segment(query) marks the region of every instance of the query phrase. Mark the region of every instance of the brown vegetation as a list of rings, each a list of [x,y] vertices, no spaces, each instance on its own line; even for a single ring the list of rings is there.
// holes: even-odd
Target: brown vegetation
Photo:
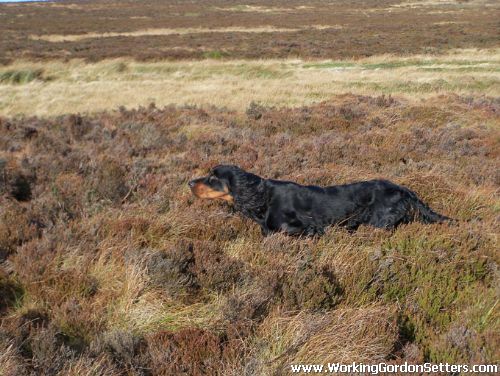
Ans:
[[[5,375],[42,374],[269,374],[286,373],[291,362],[361,361],[490,363],[498,360],[498,212],[499,162],[498,99],[444,96],[412,103],[399,98],[344,95],[311,107],[273,108],[254,103],[243,113],[216,108],[154,107],[101,113],[89,116],[71,115],[46,118],[0,118],[0,368]],[[457,226],[411,224],[390,232],[364,227],[353,234],[333,227],[320,239],[296,239],[277,234],[263,239],[256,225],[232,213],[229,204],[196,200],[190,193],[186,181],[221,162],[237,164],[266,177],[323,185],[383,177],[408,186],[437,210],[459,220]]]
[[[200,2],[148,0],[139,2],[132,0],[95,0],[91,2],[72,1],[50,4],[0,4],[0,64],[21,58],[38,59],[56,59],[84,58],[92,61],[127,56],[140,60],[226,58],[317,58],[350,59],[388,53],[403,55],[428,52],[441,53],[453,48],[489,48],[498,45],[498,4],[495,0],[405,2],[401,0],[328,1],[324,0],[305,1],[301,0],[243,1],[239,4],[229,0],[213,0]],[[277,32],[257,32],[262,29],[277,28]]]
[[[401,362],[496,363],[500,358],[499,251],[500,171],[498,5],[494,0],[401,1],[253,0],[239,4],[232,1],[92,0],[0,5],[0,65],[0,97],[0,375],[287,375],[291,363],[362,362]],[[278,234],[263,238],[257,225],[235,214],[228,203],[195,199],[185,183],[219,163],[231,163],[268,178],[291,180],[304,184],[330,185],[381,177],[409,187],[437,211],[459,220],[456,225],[411,223],[390,232],[362,226],[355,234],[333,226],[320,238],[293,238]]]

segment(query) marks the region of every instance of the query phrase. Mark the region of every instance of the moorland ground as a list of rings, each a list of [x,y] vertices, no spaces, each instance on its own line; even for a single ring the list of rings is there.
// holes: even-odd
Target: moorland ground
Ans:
[[[208,2],[168,1],[101,1],[0,5],[0,129],[0,375],[203,375],[259,375],[288,374],[293,363],[360,362],[402,362],[498,363],[500,335],[498,251],[500,165],[498,5],[491,1],[250,1],[240,3],[213,0]],[[363,227],[353,234],[333,227],[321,238],[298,239],[276,234],[263,239],[257,225],[233,213],[228,204],[194,199],[185,183],[219,163],[234,163],[265,177],[297,181],[304,184],[332,185],[372,178],[385,178],[410,187],[437,211],[459,220],[457,226],[409,224],[390,232]]]
[[[60,59],[82,58],[92,61],[125,56],[130,56],[141,60],[215,57],[244,58],[357,58],[389,53],[399,54],[438,53],[454,48],[489,48],[498,46],[498,3],[494,0],[427,0],[423,1],[371,0],[315,0],[309,1],[293,0],[245,1],[240,4],[229,0],[187,1],[167,1],[102,0],[98,1],[67,1],[48,4],[39,3],[2,5],[0,16],[0,46],[2,62],[22,58],[39,59]]]

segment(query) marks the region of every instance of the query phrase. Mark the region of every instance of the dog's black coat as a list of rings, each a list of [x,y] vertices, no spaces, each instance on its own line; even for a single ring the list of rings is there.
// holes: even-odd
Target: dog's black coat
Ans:
[[[259,224],[264,235],[274,232],[282,231],[291,235],[314,235],[324,233],[325,228],[334,224],[344,226],[353,231],[363,224],[389,229],[416,220],[426,223],[442,222],[450,219],[433,211],[417,197],[415,193],[408,189],[385,180],[373,180],[329,187],[305,186],[291,182],[265,179],[230,165],[220,165],[213,169],[209,176],[193,180],[189,184],[192,190],[198,183],[215,191],[230,191],[235,209]]]

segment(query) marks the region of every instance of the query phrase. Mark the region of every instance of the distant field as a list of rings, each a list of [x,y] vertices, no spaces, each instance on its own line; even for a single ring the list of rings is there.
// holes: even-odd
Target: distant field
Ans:
[[[500,52],[496,49],[484,50],[454,50],[445,55],[413,55],[405,58],[389,55],[353,60],[326,60],[314,61],[292,60],[210,60],[182,62],[135,62],[129,59],[108,60],[97,63],[51,61],[38,63],[20,62],[0,68],[0,114],[10,116],[22,114],[29,115],[56,115],[71,112],[83,112],[90,113],[125,106],[129,108],[154,103],[160,107],[172,103],[205,106],[216,105],[243,112],[253,100],[266,105],[287,106],[306,105],[328,99],[333,95],[348,92],[366,95],[396,95],[412,100],[443,94],[500,96]]]
[[[500,6],[497,1],[464,0],[358,1],[141,1],[96,0],[0,5],[0,376],[57,375],[72,376],[289,375],[291,364],[327,362],[497,364],[500,359],[500,241]],[[220,163],[236,164],[262,176],[307,184],[330,185],[382,177],[411,188],[435,210],[458,220],[456,225],[412,223],[386,232],[364,226],[354,233],[332,226],[322,238],[291,238],[278,233],[263,239],[256,224],[235,214],[225,203],[195,200],[186,183]]]
[[[213,55],[231,59],[280,58],[349,59],[389,53],[401,55],[427,53],[443,53],[450,49],[463,48],[490,48],[498,45],[500,6],[496,0],[451,1],[447,0],[424,1],[380,0],[351,1],[285,0],[236,2],[216,0],[200,1],[164,1],[102,0],[104,1],[9,4],[0,4],[0,63],[22,58],[37,59],[60,59],[83,58],[93,61],[126,56],[141,60],[164,59],[201,59]]]

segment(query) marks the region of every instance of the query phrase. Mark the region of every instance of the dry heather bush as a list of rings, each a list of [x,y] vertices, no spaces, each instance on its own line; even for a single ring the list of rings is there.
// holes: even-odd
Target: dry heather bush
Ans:
[[[225,327],[224,332],[218,334],[213,332],[194,328],[182,329],[175,332],[160,331],[146,337],[146,346],[141,349],[141,360],[147,364],[152,375],[169,375],[173,374],[186,375],[218,375],[231,370],[240,370],[244,359],[244,352],[241,341],[237,336],[241,335],[241,328],[233,326]]]
[[[1,364],[10,370],[28,373],[164,374],[175,373],[249,374],[283,372],[291,361],[374,360],[464,363],[489,363],[498,359],[498,198],[500,147],[498,141],[498,100],[442,96],[412,104],[396,98],[344,95],[314,106],[295,108],[269,108],[253,104],[245,114],[213,108],[179,107],[126,109],[89,116],[77,115],[46,119],[32,118],[0,119],[0,276]],[[382,177],[410,187],[436,210],[459,220],[455,226],[410,224],[389,232],[364,226],[353,234],[333,226],[320,239],[299,239],[276,234],[263,239],[257,225],[232,213],[227,204],[194,199],[186,184],[191,177],[203,175],[217,163],[234,163],[265,177],[325,185]],[[27,178],[31,190],[28,201],[14,190],[18,175]]]
[[[200,286],[209,290],[222,291],[228,290],[236,284],[244,279],[244,270],[242,262],[233,259],[225,255],[222,249],[209,243],[198,243],[193,246],[194,260],[193,271]]]
[[[222,365],[224,354],[224,345],[219,337],[215,334],[198,329],[184,329],[175,333],[161,332],[155,334],[147,338],[147,349],[153,375],[167,375],[171,374],[188,375],[215,375]]]
[[[59,204],[61,210],[67,214],[69,218],[72,218],[80,215],[83,209],[84,201],[83,202],[84,194],[84,179],[80,176],[76,174],[61,174],[55,179],[52,191],[56,200]]]
[[[1,267],[0,270],[0,314],[16,303],[17,300],[21,298],[23,294],[23,290],[21,285],[7,274]]]
[[[128,191],[127,181],[124,169],[118,161],[106,158],[97,165],[96,168],[95,179],[93,183],[93,188],[97,194],[98,198],[114,202],[118,202],[119,200],[124,199]]]
[[[104,356],[108,359],[108,363],[113,362],[116,368],[132,370],[136,369],[139,365],[137,359],[139,358],[139,354],[144,343],[142,339],[136,336],[131,333],[119,330],[112,330],[103,333],[96,338],[90,345],[89,353],[94,357]]]
[[[192,244],[182,241],[165,251],[159,251],[152,254],[147,261],[147,273],[153,285],[160,287],[166,290],[169,294],[176,295],[180,295],[191,292],[198,288],[198,282],[193,271],[194,257]]]
[[[31,214],[29,209],[15,201],[4,199],[0,196],[0,261],[2,261],[18,247],[24,243],[36,237],[40,234],[39,229]]]
[[[26,369],[23,363],[22,359],[15,346],[14,343],[5,341],[2,339],[0,342],[0,376],[19,376],[27,374]]]

